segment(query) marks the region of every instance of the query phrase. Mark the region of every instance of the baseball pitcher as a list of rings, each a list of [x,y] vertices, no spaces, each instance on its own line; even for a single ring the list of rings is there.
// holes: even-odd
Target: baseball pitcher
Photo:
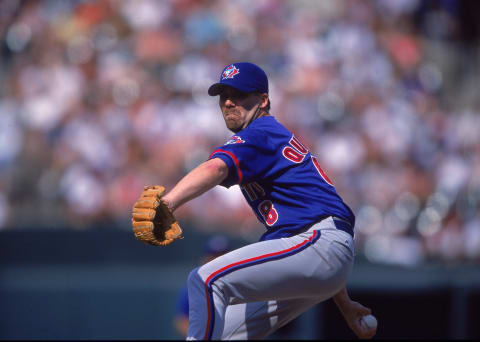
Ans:
[[[219,96],[219,105],[227,127],[234,135],[221,146],[214,150],[206,161],[194,169],[182,179],[167,194],[162,186],[146,187],[133,209],[132,222],[134,233],[139,240],[155,245],[166,245],[182,237],[182,230],[172,214],[178,207],[217,185],[228,187],[238,183],[246,200],[259,220],[264,224],[266,231],[257,242],[229,252],[193,270],[188,279],[189,315],[188,340],[211,339],[262,339],[318,303],[332,298],[350,327],[359,338],[372,338],[377,328],[362,324],[362,317],[371,314],[371,310],[349,298],[345,285],[354,261],[354,214],[337,193],[333,184],[309,150],[300,140],[271,115],[267,76],[261,68],[251,63],[236,63],[226,66],[221,73],[219,82],[207,89],[210,96]]]

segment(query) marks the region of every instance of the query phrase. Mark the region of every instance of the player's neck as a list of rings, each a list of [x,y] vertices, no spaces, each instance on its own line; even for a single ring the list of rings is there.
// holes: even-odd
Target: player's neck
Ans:
[[[253,122],[257,119],[261,117],[268,116],[270,116],[270,113],[262,109],[258,108],[257,108],[253,114],[248,120],[240,129],[236,131],[232,130],[232,132],[237,133],[242,130],[246,128]]]
[[[248,126],[256,120],[260,118],[265,116],[269,116],[271,114],[262,109],[261,109],[256,113],[254,114],[248,123],[244,128],[248,127]]]
[[[272,115],[270,113],[263,110],[262,110],[259,115],[258,115],[256,119],[260,118],[261,117],[268,116]]]

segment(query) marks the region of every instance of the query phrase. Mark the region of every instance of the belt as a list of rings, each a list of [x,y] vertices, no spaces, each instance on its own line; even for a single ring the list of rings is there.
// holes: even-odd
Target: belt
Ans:
[[[334,222],[336,228],[338,229],[346,232],[352,236],[353,239],[354,235],[354,230],[350,223],[347,221],[338,217],[332,216],[332,218]]]

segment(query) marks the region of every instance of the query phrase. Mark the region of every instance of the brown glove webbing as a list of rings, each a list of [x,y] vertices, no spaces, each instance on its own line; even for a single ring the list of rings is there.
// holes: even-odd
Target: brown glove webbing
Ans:
[[[146,186],[140,197],[135,204],[132,211],[132,225],[134,234],[136,238],[143,242],[154,245],[168,245],[176,239],[183,239],[182,230],[166,203],[161,198],[165,191],[164,186]]]

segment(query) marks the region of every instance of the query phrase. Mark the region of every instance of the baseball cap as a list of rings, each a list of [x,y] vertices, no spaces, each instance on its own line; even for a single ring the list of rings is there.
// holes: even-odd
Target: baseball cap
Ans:
[[[220,75],[220,79],[218,83],[212,84],[208,90],[208,94],[211,96],[215,96],[220,94],[224,86],[227,85],[243,92],[249,93],[257,91],[263,93],[268,93],[268,79],[266,73],[258,66],[252,63],[246,62],[240,62],[231,64],[225,67]]]

